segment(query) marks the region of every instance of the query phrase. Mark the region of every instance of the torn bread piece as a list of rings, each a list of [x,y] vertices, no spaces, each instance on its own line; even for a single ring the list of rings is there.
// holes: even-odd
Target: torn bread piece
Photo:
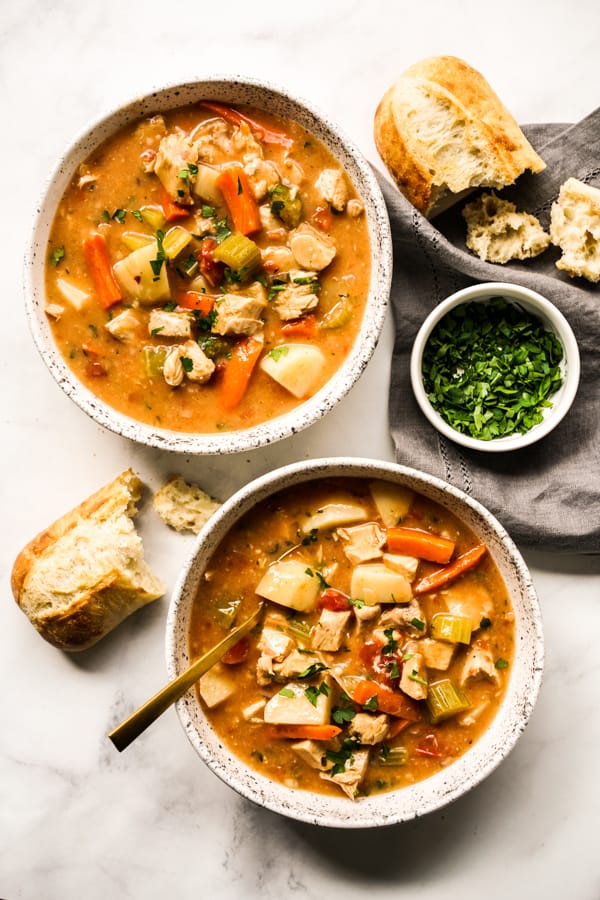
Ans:
[[[468,248],[483,260],[503,264],[511,260],[532,258],[546,250],[550,243],[550,237],[545,231],[536,217],[526,212],[518,212],[515,204],[498,197],[493,192],[482,194],[476,199],[465,205],[462,213],[467,225],[466,243]]]
[[[137,609],[162,596],[165,589],[160,580],[153,575],[144,560],[142,542],[132,522],[143,488],[141,480],[129,469],[60,518],[30,542],[20,553],[14,563],[11,580],[12,592],[17,602],[42,637],[57,648],[67,651],[78,651],[88,649]]]
[[[189,531],[197,534],[209,518],[222,505],[196,484],[186,482],[182,477],[176,476],[167,481],[157,492],[153,499],[153,505],[160,518],[168,525],[179,532]]]
[[[562,256],[556,263],[556,267],[572,277],[582,277],[594,283],[600,281],[600,189],[588,185],[574,178],[570,178],[561,186],[558,199],[552,204],[550,232],[552,242],[562,250]]]

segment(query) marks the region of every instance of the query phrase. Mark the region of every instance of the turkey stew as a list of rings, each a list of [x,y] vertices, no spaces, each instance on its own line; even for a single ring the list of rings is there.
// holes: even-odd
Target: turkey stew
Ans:
[[[273,494],[243,516],[220,543],[203,574],[191,616],[190,657],[201,655],[264,600],[262,622],[199,681],[199,702],[221,741],[251,768],[289,787],[323,793],[345,792],[352,799],[413,784],[436,773],[467,751],[489,725],[503,699],[513,657],[514,618],[507,589],[486,548],[458,518],[440,505],[403,486],[380,480],[340,477],[309,482]]]
[[[368,293],[370,270],[370,243],[364,207],[348,177],[326,147],[298,123],[245,107],[236,108],[208,101],[139,120],[107,139],[77,170],[56,212],[47,247],[46,310],[59,351],[78,379],[102,401],[137,420],[156,427],[202,433],[244,429],[290,411],[321,389],[341,365],[358,335]]]

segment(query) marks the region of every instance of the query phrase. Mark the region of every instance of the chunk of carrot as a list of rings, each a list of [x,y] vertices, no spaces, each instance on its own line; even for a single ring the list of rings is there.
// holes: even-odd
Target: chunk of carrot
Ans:
[[[243,339],[235,345],[225,364],[221,381],[220,396],[220,402],[223,409],[230,412],[240,403],[247,389],[254,369],[263,348],[263,342],[250,336]]]
[[[178,203],[174,202],[166,189],[161,186],[160,203],[163,209],[166,222],[171,222],[180,219],[187,218],[191,213],[190,208]]]
[[[258,205],[252,187],[244,170],[239,164],[225,168],[218,176],[216,182],[222,193],[232,218],[235,230],[245,235],[258,231],[261,227],[261,223]]]
[[[387,549],[392,553],[399,553],[417,557],[429,561],[447,564],[452,556],[455,546],[453,541],[430,533],[424,530],[400,526],[387,527],[386,535]]]
[[[236,109],[216,101],[202,101],[201,105],[207,109],[215,113],[232,124],[239,126],[242,121],[246,122],[257,139],[266,144],[278,145],[290,150],[293,145],[293,140],[290,136],[279,130],[269,128],[252,117],[240,112]]]
[[[116,303],[122,300],[121,290],[116,280],[109,257],[105,237],[99,233],[93,233],[83,241],[83,250],[89,272],[93,282],[99,304],[103,309],[107,309]]]
[[[203,317],[208,316],[212,310],[215,302],[214,297],[196,292],[189,291],[178,294],[176,299],[178,307],[189,310],[198,310]]]
[[[341,731],[340,727],[333,725],[274,725],[272,728],[273,737],[280,738],[304,740],[302,739],[321,741],[325,741],[330,740],[338,735]]]
[[[369,704],[375,697],[377,702],[372,705],[377,712],[384,713],[411,721],[418,721],[421,717],[421,713],[417,704],[412,699],[377,682],[365,679],[357,683],[351,698],[362,706]]]
[[[281,333],[287,336],[303,337],[307,339],[311,339],[315,337],[317,329],[316,319],[314,315],[309,314],[301,318],[288,321],[281,325]]]
[[[476,566],[487,550],[486,545],[482,543],[474,547],[457,557],[452,563],[425,576],[413,585],[413,594],[420,594],[439,589],[459,577],[467,571]]]

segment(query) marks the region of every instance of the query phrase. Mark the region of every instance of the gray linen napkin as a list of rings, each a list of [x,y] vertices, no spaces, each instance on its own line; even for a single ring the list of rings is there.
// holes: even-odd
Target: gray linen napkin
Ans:
[[[600,287],[581,279],[571,279],[554,267],[560,251],[552,247],[535,259],[500,265],[483,262],[466,249],[462,202],[430,223],[390,184],[390,180],[379,175],[391,220],[394,248],[394,271],[392,298],[396,334],[392,362],[389,407],[390,426],[398,462],[426,471],[455,485],[490,509],[519,544],[539,549],[572,553],[600,553]],[[569,413],[551,434],[528,448],[499,454],[468,450],[440,436],[420,412],[410,387],[409,362],[413,340],[426,315],[446,296],[468,285],[485,281],[506,281],[531,288],[546,296],[561,310],[574,330],[581,354],[581,378],[577,397]],[[570,176],[600,187],[600,108],[576,125],[532,125],[523,129],[548,166],[542,174],[521,176],[518,184],[500,194],[536,216],[548,229],[551,204],[557,197],[560,185]]]

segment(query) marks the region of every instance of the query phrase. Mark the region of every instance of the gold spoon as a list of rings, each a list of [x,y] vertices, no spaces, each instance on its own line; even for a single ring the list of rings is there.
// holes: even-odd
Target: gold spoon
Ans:
[[[122,751],[166,710],[170,706],[174,703],[233,646],[257,623],[263,606],[262,602],[253,614],[215,646],[164,687],[107,735],[118,751]]]

